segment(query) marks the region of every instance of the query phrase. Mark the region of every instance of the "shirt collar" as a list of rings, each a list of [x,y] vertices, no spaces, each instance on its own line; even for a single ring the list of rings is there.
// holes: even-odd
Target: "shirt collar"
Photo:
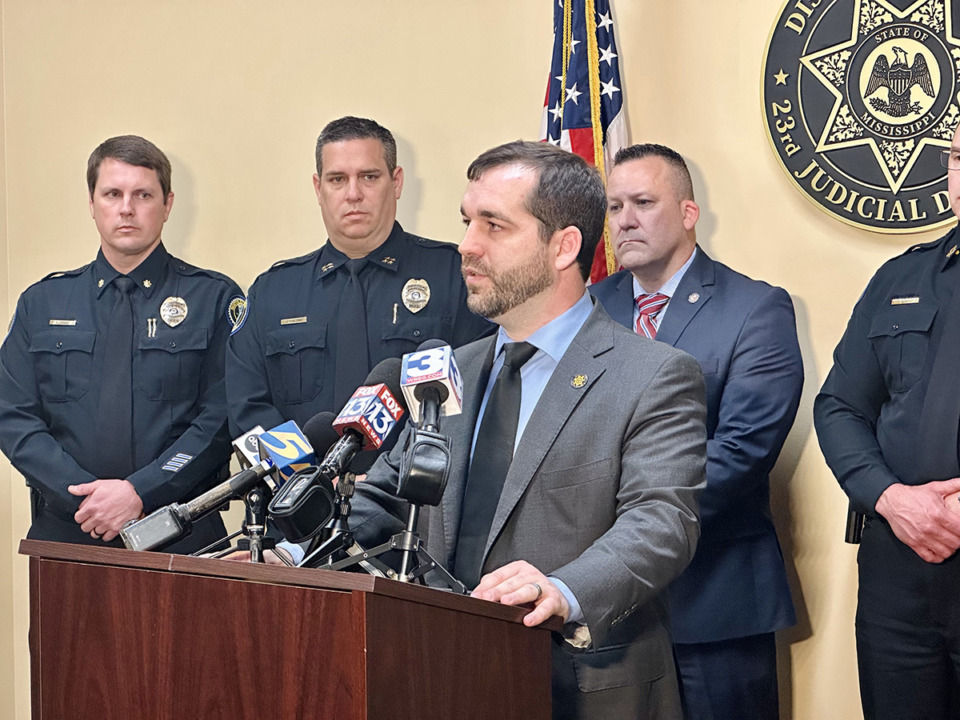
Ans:
[[[395,273],[399,270],[403,249],[403,239],[404,232],[399,223],[395,221],[392,230],[385,241],[366,256],[367,262]],[[350,259],[328,240],[319,252],[319,277],[323,278],[330,274],[335,272]]]
[[[589,292],[585,291],[584,295],[570,308],[562,314],[531,334],[526,341],[547,354],[558,363],[594,308]],[[498,332],[494,358],[498,357],[506,343],[514,342],[501,326]]]
[[[675,293],[683,277],[691,265],[699,249],[695,246],[693,252],[689,258],[659,290],[653,291],[672,299],[673,294]],[[647,292],[639,283],[636,277],[633,275],[633,295],[636,300],[641,294],[653,294]]]
[[[127,274],[144,293],[149,298],[165,280],[168,265],[169,255],[162,242],[139,265]],[[103,254],[102,249],[98,253],[94,265],[95,270],[94,275],[97,288],[97,297],[101,296],[107,286],[122,274],[112,267]]]

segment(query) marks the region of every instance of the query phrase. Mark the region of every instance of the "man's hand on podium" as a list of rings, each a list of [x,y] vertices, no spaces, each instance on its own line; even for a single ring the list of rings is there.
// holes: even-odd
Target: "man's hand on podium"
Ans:
[[[471,596],[511,606],[532,603],[536,608],[524,617],[524,624],[529,627],[541,624],[553,616],[559,616],[565,623],[570,616],[570,607],[565,597],[551,580],[531,564],[523,560],[510,563],[482,577]]]

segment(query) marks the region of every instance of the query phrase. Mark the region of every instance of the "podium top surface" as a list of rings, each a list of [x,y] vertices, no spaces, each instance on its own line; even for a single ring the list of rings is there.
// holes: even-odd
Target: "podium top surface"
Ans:
[[[161,572],[195,575],[260,583],[313,588],[329,591],[371,593],[520,624],[531,606],[511,607],[456,594],[447,591],[365,574],[249,563],[155,552],[141,552],[123,549],[24,539],[19,546],[20,554],[43,560],[62,561]],[[554,618],[540,628],[558,631],[562,624],[559,618]]]

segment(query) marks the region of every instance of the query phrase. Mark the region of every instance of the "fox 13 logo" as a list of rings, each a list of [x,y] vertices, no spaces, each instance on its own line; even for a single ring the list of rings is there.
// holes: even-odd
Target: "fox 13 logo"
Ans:
[[[960,0],[788,0],[774,26],[764,61],[762,92],[767,135],[788,177],[814,204],[842,221],[869,230],[886,233],[916,232],[951,223],[954,219],[946,190],[946,169],[941,162],[941,151],[948,149],[960,116],[958,97],[960,82]]]

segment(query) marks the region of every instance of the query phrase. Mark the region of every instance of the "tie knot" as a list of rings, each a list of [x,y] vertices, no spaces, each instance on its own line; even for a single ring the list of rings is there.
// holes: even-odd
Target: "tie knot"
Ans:
[[[513,342],[504,345],[505,360],[504,364],[518,371],[537,352],[537,348],[531,344],[526,342]]]
[[[641,316],[645,316],[656,317],[663,308],[669,301],[669,297],[660,293],[654,293],[652,294],[640,294],[636,300],[637,307]]]
[[[365,258],[357,258],[348,260],[347,259],[346,266],[349,272],[352,276],[357,277],[367,262]]]
[[[134,281],[127,276],[119,276],[114,280],[114,284],[119,291],[124,294],[130,294],[136,286]]]

